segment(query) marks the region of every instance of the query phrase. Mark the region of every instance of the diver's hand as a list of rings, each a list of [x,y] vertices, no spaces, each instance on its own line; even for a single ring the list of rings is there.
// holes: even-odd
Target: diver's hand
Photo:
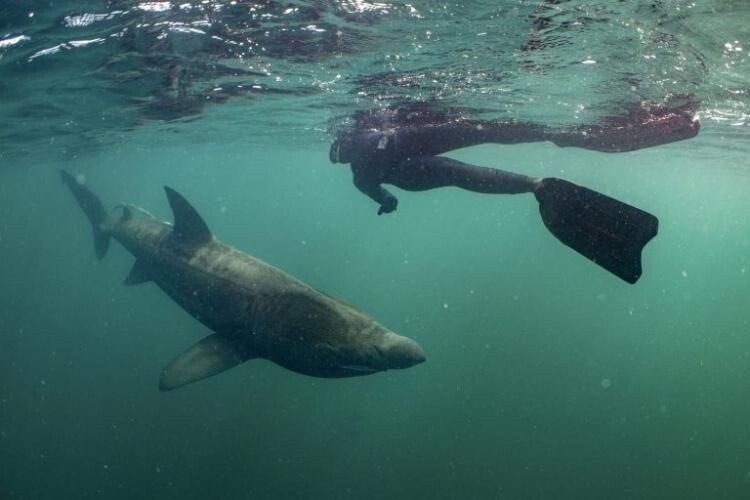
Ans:
[[[379,216],[383,214],[387,214],[395,211],[397,207],[398,203],[397,197],[389,196],[381,205],[377,213]]]

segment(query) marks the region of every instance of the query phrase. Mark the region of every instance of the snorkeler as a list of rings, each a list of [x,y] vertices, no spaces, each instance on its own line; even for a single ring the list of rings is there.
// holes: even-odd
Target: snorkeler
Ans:
[[[501,170],[472,165],[438,155],[460,148],[487,143],[509,144],[548,141],[562,147],[570,146],[606,152],[628,151],[686,139],[696,135],[700,127],[691,106],[673,107],[640,104],[630,107],[626,116],[607,119],[596,125],[557,130],[530,123],[473,120],[442,115],[426,109],[379,109],[358,115],[353,131],[338,134],[329,151],[332,163],[350,163],[355,187],[379,204],[378,215],[396,211],[398,199],[381,185],[390,184],[408,191],[419,191],[452,186],[480,193],[501,194],[533,193],[539,203],[541,215],[546,226],[560,241],[629,283],[635,283],[641,275],[641,250],[658,232],[658,219],[644,211],[579,185],[558,178],[535,178]]]

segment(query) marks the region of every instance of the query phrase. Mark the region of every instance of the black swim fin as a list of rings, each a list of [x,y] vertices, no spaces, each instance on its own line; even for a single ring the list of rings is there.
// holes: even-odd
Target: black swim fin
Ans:
[[[544,224],[561,242],[632,285],[642,275],[641,253],[643,248],[658,233],[658,220],[654,215],[620,201],[579,185],[558,178],[545,178],[535,192]]]

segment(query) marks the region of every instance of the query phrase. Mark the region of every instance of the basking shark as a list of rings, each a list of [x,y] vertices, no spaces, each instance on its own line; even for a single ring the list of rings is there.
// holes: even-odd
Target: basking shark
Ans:
[[[134,255],[136,260],[124,283],[129,286],[152,281],[189,314],[214,332],[196,343],[174,359],[162,373],[159,385],[160,390],[170,390],[220,373],[253,358],[264,358],[295,372],[316,377],[346,377],[366,375],[390,369],[408,368],[425,361],[425,353],[415,341],[391,332],[372,318],[349,305],[318,291],[271,265],[222,243],[215,238],[198,212],[175,190],[165,187],[167,197],[174,214],[174,224],[159,220],[143,209],[130,205],[121,206],[121,214],[106,211],[100,199],[74,176],[62,170],[62,178],[92,224],[96,255],[101,259],[106,253],[112,237]]]

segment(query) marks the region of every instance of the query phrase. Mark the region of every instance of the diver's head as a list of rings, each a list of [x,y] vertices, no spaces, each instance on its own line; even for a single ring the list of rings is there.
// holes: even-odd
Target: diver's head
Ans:
[[[339,134],[335,141],[331,145],[329,153],[329,158],[332,163],[351,163],[353,154],[352,149],[353,141],[351,135],[347,134]]]

